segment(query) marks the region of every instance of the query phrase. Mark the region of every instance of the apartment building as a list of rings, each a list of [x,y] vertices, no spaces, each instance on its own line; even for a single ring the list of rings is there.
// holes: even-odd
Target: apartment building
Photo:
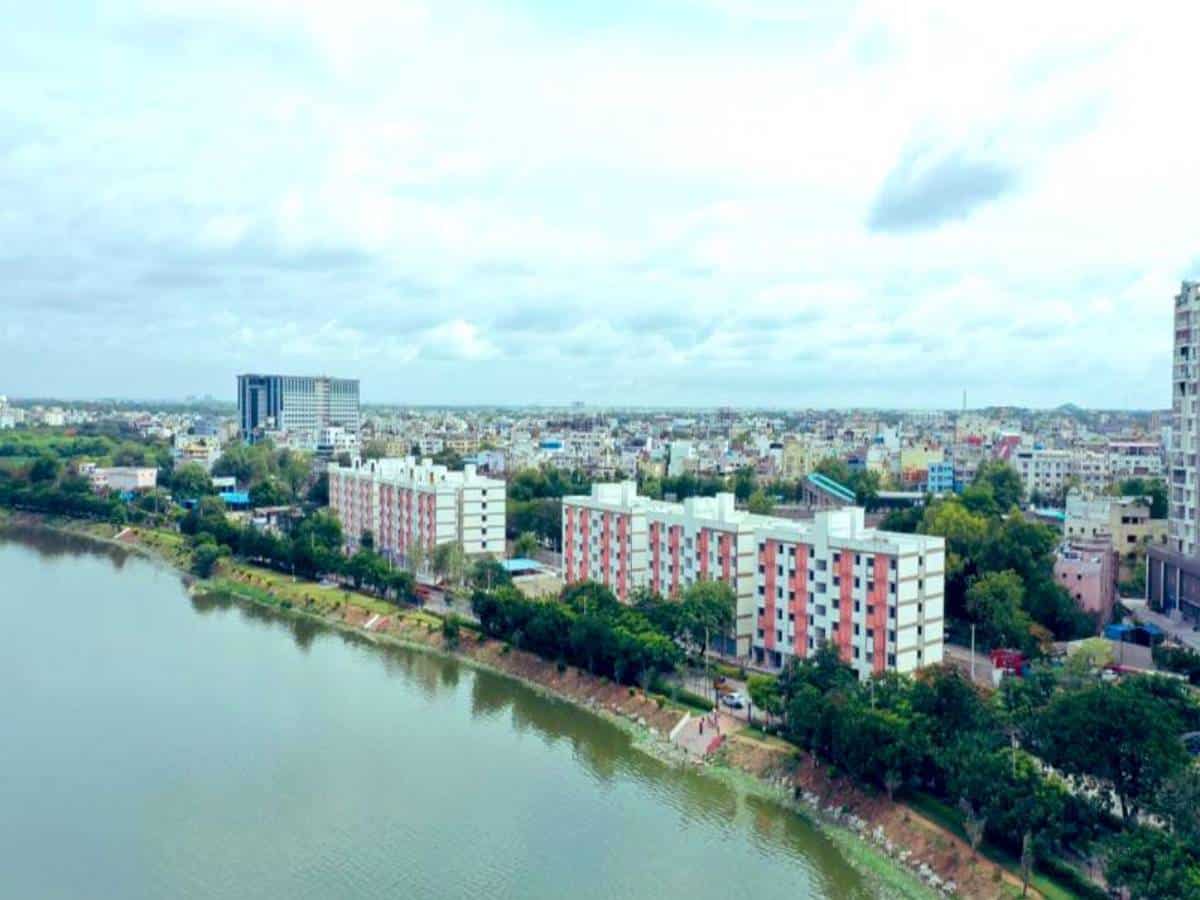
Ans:
[[[1108,444],[1107,456],[1110,484],[1134,477],[1150,478],[1160,478],[1164,476],[1163,459],[1163,447],[1156,441],[1113,441]]]
[[[805,657],[826,642],[834,641],[844,659],[862,675],[889,670],[907,672],[942,660],[945,550],[942,538],[884,532],[865,527],[864,510],[851,507],[821,511],[812,522],[802,522],[736,510],[733,494],[691,498],[676,504],[638,496],[635,482],[593,484],[591,494],[563,498],[563,576],[567,583],[589,579],[608,585],[624,601],[639,587],[672,597],[702,579],[728,582],[737,597],[736,654],[779,667],[791,656]]]
[[[1012,454],[1011,461],[1021,477],[1025,490],[1027,500],[1035,494],[1045,497],[1057,496],[1068,486],[1073,474],[1072,452],[1064,450],[1032,449],[1020,449]]]
[[[1147,598],[1151,604],[1169,613],[1178,612],[1188,619],[1200,621],[1200,554],[1198,548],[1200,521],[1200,410],[1197,406],[1197,396],[1200,391],[1200,282],[1184,281],[1175,300],[1174,311],[1171,426],[1168,453],[1168,539],[1166,548],[1152,548],[1148,561]]]
[[[505,482],[480,475],[472,464],[457,472],[427,460],[404,457],[352,462],[351,466],[329,465],[329,507],[341,520],[348,550],[357,550],[364,532],[372,533],[376,551],[402,565],[417,561],[409,559],[416,552],[428,556],[439,543],[457,542],[468,556],[491,555],[501,559],[505,553]]]

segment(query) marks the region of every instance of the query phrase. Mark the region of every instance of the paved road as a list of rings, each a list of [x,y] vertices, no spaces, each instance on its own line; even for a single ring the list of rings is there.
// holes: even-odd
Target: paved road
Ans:
[[[969,675],[971,671],[971,653],[970,648],[954,644],[946,643],[944,647],[945,661],[954,665],[965,674]],[[990,687],[994,686],[992,665],[988,654],[976,651],[975,656],[975,682],[980,685]]]

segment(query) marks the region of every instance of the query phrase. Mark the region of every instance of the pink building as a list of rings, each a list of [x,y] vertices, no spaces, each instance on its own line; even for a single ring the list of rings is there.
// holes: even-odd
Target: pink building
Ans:
[[[1097,615],[1102,624],[1110,621],[1116,600],[1117,558],[1106,535],[1094,541],[1076,541],[1066,544],[1059,549],[1054,568],[1055,579],[1064,587],[1083,610]]]

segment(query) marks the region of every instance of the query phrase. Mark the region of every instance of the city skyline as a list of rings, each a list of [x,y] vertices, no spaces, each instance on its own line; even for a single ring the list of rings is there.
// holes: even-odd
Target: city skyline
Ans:
[[[18,8],[0,43],[16,74],[1,86],[0,177],[8,187],[0,333],[0,386],[12,396],[231,397],[234,371],[328,372],[363,380],[363,403],[438,405],[711,407],[957,409],[964,388],[972,406],[1168,409],[1172,303],[1183,279],[1200,277],[1200,244],[1193,221],[1200,185],[1193,159],[1200,123],[1188,116],[1190,12],[1019,4],[988,20],[974,10],[871,4],[798,12],[794,3],[656,0],[579,9],[563,3],[201,3],[179,0],[163,6]]]

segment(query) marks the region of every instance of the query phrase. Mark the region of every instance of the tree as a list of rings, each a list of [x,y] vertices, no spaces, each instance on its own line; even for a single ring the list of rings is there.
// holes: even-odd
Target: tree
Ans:
[[[446,541],[435,546],[432,562],[434,572],[439,576],[453,583],[460,583],[463,578],[465,563],[465,558],[462,548],[457,541]]]
[[[386,441],[381,439],[374,439],[364,443],[362,448],[361,455],[364,460],[374,460],[387,457],[388,446]]]
[[[963,814],[963,825],[971,847],[973,859],[978,857],[978,848],[982,840],[987,821],[986,816],[976,810],[972,803],[963,797],[958,805]]]
[[[290,496],[285,486],[275,478],[269,478],[251,486],[249,496],[251,505],[256,508],[285,505],[290,502]]]
[[[1117,796],[1125,821],[1135,821],[1140,808],[1154,800],[1161,788],[1187,764],[1188,756],[1179,737],[1183,726],[1172,704],[1156,696],[1151,677],[1128,678],[1114,685],[1095,684],[1087,688],[1056,694],[1040,717],[1035,743],[1041,757],[1066,774],[1084,778],[1098,791],[1109,789]]]
[[[1028,652],[1037,649],[1033,641],[1030,629],[1032,622],[1022,607],[1024,593],[1021,580],[1014,571],[1008,570],[1001,572],[991,572],[976,579],[966,591],[966,611],[973,621],[978,623],[981,639],[985,647],[1007,646],[1019,648]]]
[[[388,579],[388,588],[394,596],[397,602],[412,602],[416,595],[415,591],[416,583],[412,573],[401,569],[390,572]]]
[[[30,466],[28,477],[33,484],[44,484],[51,483],[57,480],[61,471],[61,465],[54,457],[43,455],[35,459]]]
[[[776,678],[766,675],[750,675],[747,681],[747,692],[752,703],[770,716],[781,716],[784,711],[783,698]]]
[[[1167,517],[1168,507],[1168,494],[1166,486],[1162,479],[1136,478],[1131,478],[1123,481],[1117,486],[1117,492],[1122,496],[1148,497],[1150,501],[1150,517],[1156,519],[1163,519]]]
[[[415,539],[407,546],[405,554],[405,560],[409,570],[415,574],[420,572],[424,569],[427,559],[427,555],[425,547],[423,543],[420,539]]]
[[[475,561],[471,569],[470,581],[472,586],[477,589],[491,590],[499,587],[512,585],[512,578],[507,569],[498,561],[489,557],[485,557]]]
[[[363,549],[371,551],[374,551],[375,547],[375,541],[373,532],[368,529],[361,533],[359,541],[359,546]]]
[[[536,534],[530,531],[523,531],[513,543],[513,552],[514,556],[524,558],[532,558],[535,554],[539,546],[538,538]]]
[[[1110,886],[1124,888],[1133,900],[1159,900],[1170,897],[1174,900],[1200,900],[1200,870],[1192,853],[1168,834],[1149,827],[1135,826],[1119,833],[1108,844],[1105,859],[1105,877]]]
[[[202,496],[210,494],[214,491],[212,480],[202,466],[196,463],[187,463],[174,471],[170,477],[169,484],[172,491],[176,496],[189,499],[197,499]]]
[[[762,488],[757,488],[748,496],[747,507],[748,511],[755,514],[770,515],[774,509],[774,502]]]
[[[1180,841],[1191,847],[1200,847],[1200,771],[1193,765],[1184,768],[1165,782],[1152,803],[1152,810],[1160,815]]]
[[[461,622],[460,617],[452,613],[443,618],[442,629],[442,635],[446,645],[453,648],[458,646],[460,640]]]
[[[1004,513],[1019,505],[1024,496],[1024,488],[1019,473],[1007,462],[1000,460],[989,460],[979,465],[973,485],[987,485],[990,489],[999,512]]]
[[[703,580],[692,584],[683,594],[681,614],[684,626],[695,645],[702,647],[706,662],[711,639],[714,634],[725,636],[732,626],[736,615],[737,598],[730,586],[723,581]]]
[[[200,543],[193,552],[192,570],[194,574],[201,578],[209,578],[214,572],[217,564],[223,554],[222,548],[210,539],[206,542]]]
[[[1033,833],[1027,829],[1022,836],[1022,847],[1020,859],[1020,867],[1022,883],[1022,897],[1027,896],[1029,884],[1035,859],[1034,850]]]

